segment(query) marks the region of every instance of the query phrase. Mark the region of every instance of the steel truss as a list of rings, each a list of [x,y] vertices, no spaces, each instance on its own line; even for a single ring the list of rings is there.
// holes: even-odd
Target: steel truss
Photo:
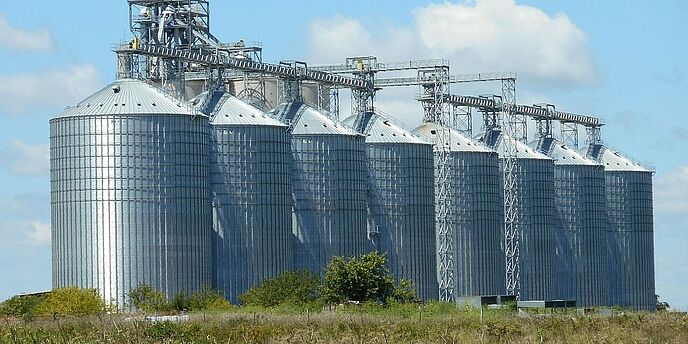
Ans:
[[[453,244],[454,236],[452,224],[452,175],[451,138],[452,118],[447,100],[450,93],[449,74],[449,68],[440,67],[427,70],[418,70],[419,79],[432,81],[420,85],[420,97],[424,110],[424,117],[426,122],[434,122],[436,126],[436,141],[434,147],[436,170],[435,186],[436,198],[437,267],[438,265],[439,299],[443,301],[454,301],[454,275]]]
[[[519,190],[517,158],[517,140],[526,133],[523,128],[525,121],[525,116],[513,114],[513,109],[515,105],[515,79],[502,80],[502,99],[500,120],[503,131],[503,136],[504,153],[502,157],[503,165],[504,193],[504,218],[505,222],[504,237],[506,265],[506,289],[507,295],[519,295],[520,279],[520,254],[519,245],[520,241],[519,222]]]

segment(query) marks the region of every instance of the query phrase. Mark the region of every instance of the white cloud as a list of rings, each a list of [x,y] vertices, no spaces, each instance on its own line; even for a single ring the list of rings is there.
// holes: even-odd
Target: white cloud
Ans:
[[[447,56],[460,63],[454,66],[468,67],[472,71],[491,70],[514,71],[527,78],[542,82],[573,84],[583,84],[593,82],[596,78],[596,71],[588,48],[586,34],[563,14],[551,16],[539,9],[533,7],[515,4],[513,0],[479,0],[472,4],[455,4],[447,3],[430,5],[415,11],[417,27],[424,45],[434,51]]]
[[[365,27],[356,20],[339,16],[332,18],[316,20],[311,24],[309,58],[322,63],[340,62],[345,56],[376,55],[382,60],[401,60],[437,57],[450,59],[454,74],[484,71],[510,71],[518,73],[520,80],[550,86],[586,85],[596,81],[598,75],[587,42],[586,34],[564,14],[549,15],[538,8],[515,4],[513,0],[478,0],[474,2],[432,4],[416,9],[413,13],[415,24],[408,27],[386,27],[382,29]]]
[[[34,244],[41,244],[50,242],[51,238],[51,229],[50,224],[45,223],[40,221],[32,221],[25,224],[30,230],[29,237]]]
[[[396,60],[412,56],[416,57],[422,55],[417,48],[418,39],[416,33],[410,28],[387,26],[380,28],[366,28],[357,20],[337,15],[333,18],[323,18],[315,19],[309,26],[309,60],[318,63],[342,63],[346,57],[375,55],[382,60]]]
[[[49,172],[49,144],[29,144],[16,140],[10,142],[8,146],[0,150],[1,164],[9,169],[13,174],[24,176],[36,176],[43,175]]]
[[[656,179],[654,184],[655,188],[654,194],[655,196],[655,203],[656,213],[661,214],[688,215],[688,194],[685,193],[688,188],[688,166],[681,166]]]
[[[27,30],[20,28],[12,27],[8,21],[0,14],[0,49],[23,51],[48,51],[53,49],[54,47],[50,31],[46,29]]]
[[[50,70],[46,71],[12,75],[0,75],[0,114],[7,113],[15,115],[22,114],[32,111],[57,111],[80,100],[87,95],[101,87],[102,82],[96,68],[91,65],[72,65],[63,70]]]

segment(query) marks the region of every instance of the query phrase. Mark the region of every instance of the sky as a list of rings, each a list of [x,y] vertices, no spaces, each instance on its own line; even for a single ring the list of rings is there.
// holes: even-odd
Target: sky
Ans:
[[[284,2],[258,0],[243,2],[214,0],[212,4],[212,33],[224,41],[262,41],[264,61],[302,60],[312,64],[342,63],[346,56],[375,55],[381,61],[441,58],[450,59],[452,74],[494,71],[517,72],[517,102],[526,104],[547,102],[556,105],[558,109],[603,118],[603,140],[636,160],[654,168],[655,240],[656,289],[661,298],[677,309],[688,311],[688,233],[688,158],[688,125],[682,104],[688,93],[684,20],[688,12],[688,2],[665,0],[650,2],[611,0],[606,1],[484,0],[452,2],[412,1],[297,1],[284,6]],[[0,185],[0,300],[21,292],[51,289],[49,148],[49,118],[115,79],[116,64],[111,44],[130,39],[127,2],[123,0],[90,1],[0,0]],[[375,106],[413,128],[421,122],[422,110],[414,99],[417,88],[380,90]],[[474,95],[499,92],[499,84],[453,85],[453,93]],[[347,97],[343,95],[342,116],[348,114]]]

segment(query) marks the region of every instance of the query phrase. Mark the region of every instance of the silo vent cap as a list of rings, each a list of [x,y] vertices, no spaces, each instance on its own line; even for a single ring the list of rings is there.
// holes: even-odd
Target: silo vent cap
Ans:
[[[120,91],[120,85],[114,85],[113,87],[112,85],[112,89],[114,93],[119,93]]]

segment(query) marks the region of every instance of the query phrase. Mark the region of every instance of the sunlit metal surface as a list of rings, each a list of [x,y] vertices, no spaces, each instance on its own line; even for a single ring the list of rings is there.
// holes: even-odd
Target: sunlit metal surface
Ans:
[[[582,156],[572,149],[551,138],[542,138],[538,146],[539,151],[555,159],[554,178],[556,196],[555,200],[559,224],[557,234],[557,271],[558,299],[576,300],[578,306],[589,307],[608,305],[608,273],[609,261],[607,257],[607,223],[604,169],[601,165]]]
[[[208,158],[209,128],[206,116],[191,116],[188,108],[166,96],[147,84],[132,80],[122,80],[109,85],[50,121],[50,133],[53,277],[53,287],[77,286],[84,288],[97,288],[105,300],[123,307],[128,303],[127,292],[139,283],[147,283],[170,298],[179,291],[191,292],[210,282],[210,207]]]
[[[556,228],[557,224],[555,203],[554,164],[552,159],[534,150],[521,142],[516,142],[518,164],[519,221],[520,235],[520,300],[551,300],[556,298],[556,283],[555,279],[556,259]],[[514,140],[503,140],[502,133],[498,130],[491,130],[484,138],[486,144],[496,149],[499,154],[503,154],[505,141],[513,144]]]
[[[294,265],[296,269],[305,269],[320,274],[332,256],[351,256],[371,251],[373,247],[367,235],[367,177],[365,143],[365,138],[303,103],[293,102],[282,104],[271,112],[271,116],[290,124],[292,132],[291,150],[292,156],[292,183],[294,203]]]
[[[588,156],[603,164],[605,170],[607,205],[607,215],[609,226],[609,236],[610,284],[609,295],[611,304],[623,307],[644,310],[655,310],[655,301],[653,218],[652,171],[632,161],[618,152],[597,144],[588,148]]]
[[[417,296],[422,300],[438,299],[438,292],[436,254],[434,183],[433,176],[434,162],[431,144],[418,138],[379,115],[367,113],[357,120],[358,115],[347,118],[343,123],[349,126],[360,125],[356,130],[366,135],[366,148],[367,152],[370,220],[370,232],[377,251],[386,255],[390,272],[398,279],[404,278],[412,280],[416,287]]]
[[[286,125],[269,117],[262,112],[225,92],[206,93],[198,98],[200,104],[205,104],[201,111],[211,116],[210,180],[212,199],[213,237],[213,286],[222,292],[225,297],[236,304],[239,295],[266,279],[274,277],[293,268],[291,213],[292,202],[291,191],[291,141]]]
[[[458,297],[484,295],[503,295],[505,291],[505,259],[502,247],[504,223],[501,174],[499,168],[499,159],[495,151],[462,135],[452,129],[451,134],[452,174],[452,195],[454,243],[454,278],[455,290],[454,294]],[[435,142],[436,126],[432,123],[425,123],[414,131],[431,142]]]

